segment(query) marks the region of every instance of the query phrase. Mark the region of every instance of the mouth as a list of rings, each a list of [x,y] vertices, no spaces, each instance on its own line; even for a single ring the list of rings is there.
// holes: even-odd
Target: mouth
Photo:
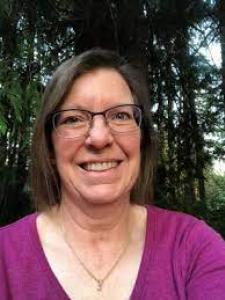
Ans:
[[[82,168],[87,171],[103,171],[115,168],[119,165],[120,162],[118,161],[109,161],[105,162],[92,162],[84,163],[80,165],[81,167]]]

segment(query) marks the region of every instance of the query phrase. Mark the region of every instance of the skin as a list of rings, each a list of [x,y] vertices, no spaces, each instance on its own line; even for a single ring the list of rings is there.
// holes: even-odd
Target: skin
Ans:
[[[95,215],[109,209],[112,213],[112,206],[116,207],[121,206],[128,205],[130,198],[130,191],[136,180],[139,172],[140,158],[140,130],[124,134],[112,133],[106,124],[103,116],[96,116],[87,136],[74,139],[66,139],[59,136],[53,131],[52,138],[54,149],[55,161],[60,177],[63,203],[67,203],[68,206],[74,205],[80,210],[91,216]],[[117,105],[124,104],[134,103],[132,95],[128,86],[120,74],[114,70],[100,69],[83,75],[76,80],[60,109],[78,108],[87,109],[95,112],[104,110]],[[104,171],[88,171],[80,167],[84,164],[92,162],[104,162],[106,161],[114,161],[119,162],[117,166]]]
[[[57,168],[61,182],[62,200],[61,205],[41,214],[36,222],[41,242],[47,259],[54,273],[65,290],[72,299],[125,299],[131,292],[138,272],[144,245],[146,221],[146,208],[130,204],[130,192],[138,176],[140,163],[140,148],[141,134],[140,130],[124,134],[112,133],[105,123],[104,118],[98,115],[94,118],[92,126],[86,137],[72,139],[66,139],[57,135],[54,130],[51,137],[54,150],[53,161]],[[122,104],[134,103],[130,89],[120,74],[113,69],[99,69],[78,77],[73,85],[60,109],[80,108],[96,112],[102,111],[111,107]],[[102,293],[96,293],[96,283],[85,272],[71,250],[75,249],[80,258],[93,273],[99,278],[103,278],[125,247],[126,251],[116,268],[105,282]],[[81,167],[90,162],[104,162],[106,161],[116,161],[117,163],[114,167],[103,171],[89,171]],[[115,291],[115,287],[120,282],[123,288]],[[64,240],[69,241],[70,247]],[[79,285],[73,283],[79,281]]]

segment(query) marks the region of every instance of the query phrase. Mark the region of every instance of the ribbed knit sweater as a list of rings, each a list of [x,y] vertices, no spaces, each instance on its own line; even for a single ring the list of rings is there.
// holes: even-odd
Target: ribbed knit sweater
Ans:
[[[130,296],[130,300],[181,300],[185,299],[198,300],[225,300],[225,242],[218,234],[203,222],[189,215],[170,211],[152,206],[147,206],[148,212],[145,245],[139,270],[135,285]],[[53,273],[46,259],[37,233],[36,222],[37,214],[32,214],[12,224],[0,229],[0,300],[68,300],[69,298]]]

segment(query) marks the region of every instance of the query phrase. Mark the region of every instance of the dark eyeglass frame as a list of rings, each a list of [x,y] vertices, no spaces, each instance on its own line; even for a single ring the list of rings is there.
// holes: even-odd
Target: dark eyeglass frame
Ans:
[[[55,120],[56,116],[61,113],[63,112],[72,111],[78,111],[87,113],[91,118],[90,119],[90,125],[93,121],[93,118],[98,115],[102,115],[104,118],[107,124],[108,124],[106,115],[108,111],[122,107],[127,107],[127,106],[136,108],[137,109],[138,109],[140,115],[139,117],[139,121],[135,119],[135,120],[137,124],[137,128],[141,128],[142,121],[143,117],[143,109],[141,105],[135,104],[120,104],[122,105],[117,105],[109,108],[103,111],[95,112],[90,111],[85,109],[80,109],[76,108],[66,109],[55,111],[50,114],[49,119],[51,120],[52,128],[57,130],[57,126]],[[114,132],[122,133],[122,131],[116,131]],[[111,129],[110,125],[109,126]]]

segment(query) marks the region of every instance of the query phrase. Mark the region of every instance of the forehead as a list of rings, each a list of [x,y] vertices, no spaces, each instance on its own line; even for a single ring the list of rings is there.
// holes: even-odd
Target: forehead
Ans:
[[[80,107],[83,108],[94,109],[95,107],[105,109],[112,106],[129,103],[133,103],[133,97],[130,89],[127,83],[120,73],[113,69],[104,69],[102,68],[83,74],[75,80],[70,90],[65,98],[63,103],[61,107],[63,109]]]

